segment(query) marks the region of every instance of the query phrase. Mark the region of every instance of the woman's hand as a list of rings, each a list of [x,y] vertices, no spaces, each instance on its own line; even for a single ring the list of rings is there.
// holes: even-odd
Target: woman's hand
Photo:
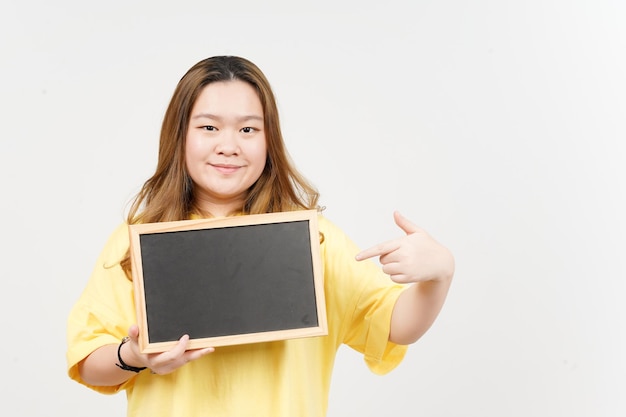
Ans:
[[[414,283],[403,290],[396,302],[392,313],[389,340],[395,343],[405,345],[413,343],[419,339],[430,327],[439,313],[445,300],[454,272],[454,259],[449,250],[440,244],[424,231],[396,212],[394,218],[396,223],[407,235],[374,246],[361,252],[355,256],[357,260],[364,260],[379,255],[383,271],[388,274],[393,281],[400,283]]]
[[[130,339],[125,345],[129,345],[128,361],[132,357],[133,363],[142,363],[142,365],[150,369],[153,373],[162,375],[170,373],[189,362],[197,359],[207,354],[214,352],[214,347],[188,350],[189,336],[184,334],[174,347],[168,351],[160,353],[142,354],[140,353],[138,341],[139,333],[138,325],[134,325],[129,328],[128,334]],[[127,362],[126,355],[123,360]]]
[[[449,250],[440,244],[422,229],[411,222],[399,213],[394,211],[394,219],[397,225],[405,232],[404,236],[378,244],[355,255],[358,261],[378,256],[384,272],[389,275],[392,280],[399,283],[407,283],[431,281],[437,281],[451,278],[454,272],[454,259]]]

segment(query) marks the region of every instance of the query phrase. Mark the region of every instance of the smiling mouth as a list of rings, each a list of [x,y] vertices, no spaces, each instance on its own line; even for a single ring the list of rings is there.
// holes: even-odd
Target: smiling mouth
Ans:
[[[221,173],[226,173],[224,174],[232,173],[236,171],[241,168],[241,166],[228,164],[210,164],[214,169]]]

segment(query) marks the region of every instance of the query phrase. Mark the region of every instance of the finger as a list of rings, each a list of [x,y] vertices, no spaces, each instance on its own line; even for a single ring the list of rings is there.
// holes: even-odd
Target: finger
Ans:
[[[397,255],[399,251],[396,250],[386,254],[384,254],[379,257],[379,261],[381,265],[383,265],[400,262],[401,258]]]
[[[215,348],[211,347],[207,347],[209,348],[205,348],[190,350],[186,352],[188,361],[196,360],[205,355],[211,353],[215,351]]]
[[[394,211],[394,220],[397,225],[407,234],[419,232],[423,232],[423,229],[420,228],[398,212],[399,211]]]
[[[393,263],[389,263],[382,265],[382,271],[386,274],[390,276],[397,275],[403,272],[399,263],[395,262]]]
[[[390,279],[395,282],[401,284],[408,284],[412,282],[412,280],[410,276],[405,274],[392,274],[394,275],[390,275]]]
[[[406,274],[406,272],[401,263],[398,262],[388,263],[389,264],[382,265],[382,271],[389,276],[392,281],[399,283],[406,283],[411,282],[410,275]]]
[[[398,249],[399,245],[398,240],[391,240],[376,245],[364,250],[357,254],[355,258],[358,261],[360,261],[374,257],[384,255]]]
[[[129,328],[128,332],[128,336],[135,342],[139,341],[138,340],[139,334],[139,329],[137,325],[133,325]]]
[[[189,335],[183,335],[179,340],[177,344],[171,349],[169,350],[169,354],[171,358],[172,359],[180,357],[184,356],[183,355],[186,350],[189,339]]]

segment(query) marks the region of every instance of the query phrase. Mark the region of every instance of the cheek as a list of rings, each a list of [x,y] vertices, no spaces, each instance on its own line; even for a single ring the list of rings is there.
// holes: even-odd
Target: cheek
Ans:
[[[199,173],[198,162],[202,154],[201,149],[199,146],[199,142],[194,140],[188,137],[185,142],[184,153],[184,163],[185,169],[187,173],[191,178],[195,182],[198,178]]]
[[[259,145],[256,150],[256,159],[260,168],[261,172],[263,170],[266,164],[266,161],[268,157],[267,154],[267,148],[264,142],[263,144]]]
[[[254,164],[257,168],[260,166],[262,170],[264,168],[267,157],[267,147],[264,139],[258,141],[250,142],[246,143],[246,147],[243,150],[249,162]]]
[[[207,150],[205,148],[202,141],[195,139],[192,135],[186,139],[184,153],[185,151],[185,161],[188,167],[195,162],[203,158]]]
[[[185,158],[187,159],[191,158],[198,153],[199,149],[198,148],[198,141],[194,140],[192,136],[188,136],[185,141]]]

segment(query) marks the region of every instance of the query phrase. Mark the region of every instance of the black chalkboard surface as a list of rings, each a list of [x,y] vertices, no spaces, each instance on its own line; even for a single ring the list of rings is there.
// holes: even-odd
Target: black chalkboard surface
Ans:
[[[299,211],[230,217],[225,218],[130,225],[131,256],[137,316],[140,332],[140,346],[144,354],[169,350],[184,333],[190,336],[189,348],[218,346],[326,335],[327,329],[316,210]]]

